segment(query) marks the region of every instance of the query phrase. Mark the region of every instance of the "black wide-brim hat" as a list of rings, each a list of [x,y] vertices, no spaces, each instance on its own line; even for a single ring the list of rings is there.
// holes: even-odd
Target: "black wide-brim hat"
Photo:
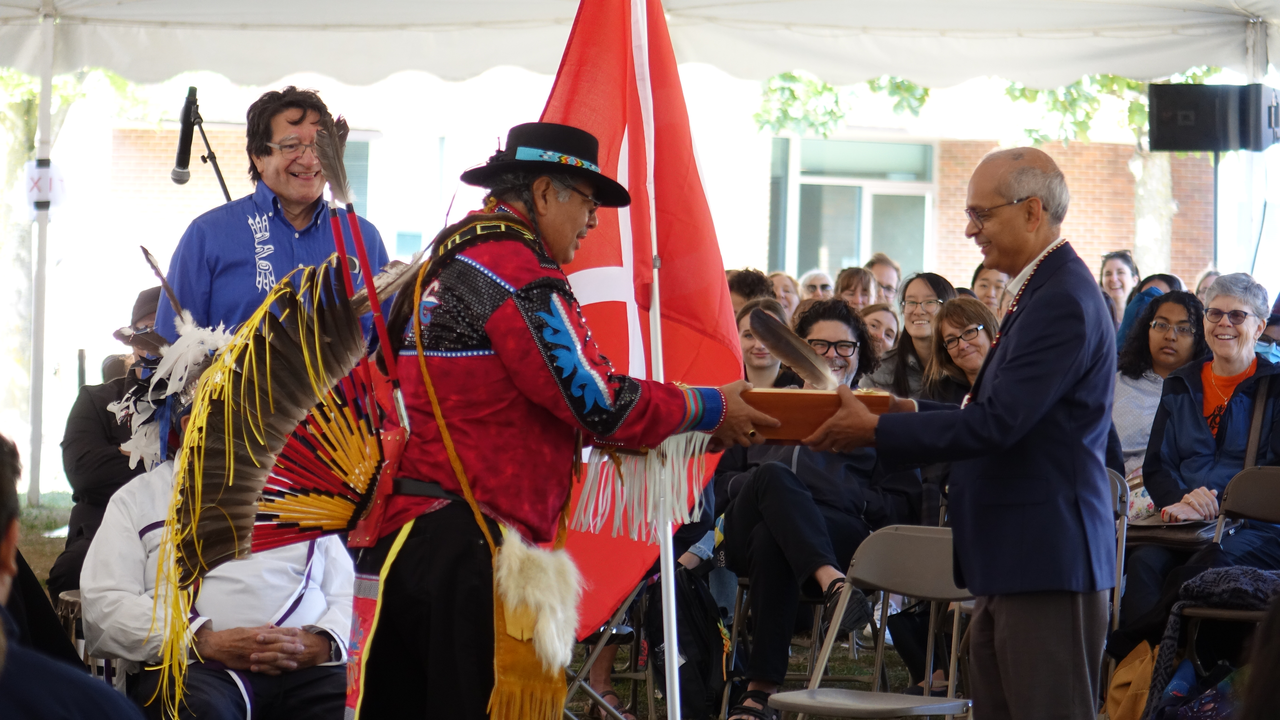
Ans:
[[[492,180],[507,172],[523,171],[541,174],[562,174],[579,177],[593,184],[593,197],[604,207],[626,207],[631,201],[629,193],[620,183],[602,173],[598,165],[598,140],[592,134],[575,127],[560,124],[539,122],[522,124],[510,129],[507,139],[506,148],[494,154],[485,165],[465,171],[460,178],[466,184],[489,188]]]

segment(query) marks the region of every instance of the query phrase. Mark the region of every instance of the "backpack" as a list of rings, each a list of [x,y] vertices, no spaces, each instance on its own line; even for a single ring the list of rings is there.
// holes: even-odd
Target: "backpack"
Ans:
[[[677,635],[681,663],[679,667],[682,715],[690,720],[710,719],[718,715],[721,697],[726,683],[729,636],[720,618],[720,612],[705,580],[682,566],[677,566],[675,580]],[[647,589],[644,630],[650,650],[649,658],[653,662],[655,690],[665,694],[666,661],[660,585],[655,583]]]

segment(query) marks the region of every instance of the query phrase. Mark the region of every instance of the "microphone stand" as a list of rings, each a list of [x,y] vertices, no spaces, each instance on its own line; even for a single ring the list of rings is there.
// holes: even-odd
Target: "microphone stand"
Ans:
[[[231,197],[217,161],[216,156],[210,145],[203,127],[203,121],[198,109],[193,108],[193,123],[199,131],[205,146],[207,154],[200,157],[201,161],[208,164],[211,164],[215,173],[227,202],[231,202]]]

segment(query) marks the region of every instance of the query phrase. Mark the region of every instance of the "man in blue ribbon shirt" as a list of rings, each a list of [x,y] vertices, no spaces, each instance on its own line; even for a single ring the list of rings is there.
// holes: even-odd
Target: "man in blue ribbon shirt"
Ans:
[[[1029,147],[989,154],[975,170],[968,187],[966,232],[984,254],[983,266],[1009,274],[1014,299],[963,409],[935,403],[894,400],[895,414],[873,415],[843,387],[841,410],[804,442],[819,450],[843,451],[873,444],[882,462],[900,464],[952,461],[950,495],[957,582],[978,597],[970,631],[974,718],[1094,719],[1108,612],[1107,592],[1115,583],[1115,547],[1110,486],[1104,460],[1110,421],[1116,360],[1113,326],[1090,270],[1059,233],[1070,200],[1063,175],[1049,155]]]
[[[326,182],[313,144],[322,122],[330,117],[327,107],[315,92],[291,87],[265,93],[248,109],[246,134],[250,177],[257,186],[252,194],[209,211],[191,222],[173,255],[167,275],[183,308],[190,311],[197,327],[216,327],[221,323],[231,328],[247,319],[261,304],[271,288],[299,266],[322,264],[336,249],[322,194]],[[377,228],[361,217],[360,227],[375,274],[389,261]],[[174,310],[166,296],[161,296],[155,329],[171,341],[177,338]],[[352,278],[357,288],[362,286],[354,244],[349,236],[345,239]],[[370,319],[364,320],[367,337]]]

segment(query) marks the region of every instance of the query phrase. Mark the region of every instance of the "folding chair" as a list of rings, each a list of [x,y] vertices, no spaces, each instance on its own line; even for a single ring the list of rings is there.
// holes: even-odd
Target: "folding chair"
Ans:
[[[627,671],[610,673],[613,679],[629,680],[631,684],[629,704],[624,710],[634,713],[637,709],[638,686],[642,683],[648,696],[648,715],[651,720],[655,719],[655,704],[652,697],[652,663],[642,670],[637,667],[640,641],[639,623],[644,614],[642,590],[647,586],[647,578],[637,586],[620,606],[603,631],[600,638],[591,649],[583,664],[577,671],[566,669],[566,673],[570,681],[565,702],[566,707],[580,689],[587,695],[589,704],[599,707],[605,715],[616,720],[622,720],[623,716],[606,702],[586,681],[591,670],[616,628],[620,626],[628,608],[635,604],[635,630],[631,643]],[[569,720],[578,720],[567,708],[563,710],[563,716]]]
[[[864,540],[855,554],[845,581],[845,590],[834,615],[842,617],[853,585],[932,601],[925,678],[931,678],[933,670],[933,646],[940,604],[963,601],[972,597],[968,592],[955,586],[953,578],[952,532],[949,528],[898,525],[883,528]],[[970,699],[955,699],[959,612],[953,621],[948,690],[946,698],[929,696],[930,687],[926,687],[924,696],[901,695],[881,692],[819,687],[824,669],[834,645],[836,633],[829,633],[823,644],[819,659],[811,674],[808,689],[778,693],[770,697],[769,706],[784,711],[839,717],[878,718],[963,714],[970,708]],[[878,691],[882,674],[887,604],[881,610],[873,685]]]
[[[1214,542],[1221,542],[1227,518],[1252,520],[1271,523],[1280,523],[1280,466],[1248,467],[1236,475],[1229,483],[1222,495]],[[1196,642],[1201,620],[1214,620],[1254,623],[1260,623],[1265,617],[1265,610],[1255,611],[1222,609],[1207,607],[1189,607],[1181,610],[1182,616],[1189,619],[1185,651],[1186,657],[1191,660],[1197,673],[1202,677],[1208,674],[1196,652]]]
[[[730,653],[726,665],[731,668],[736,666],[739,643],[748,613],[746,604],[750,591],[750,581],[745,578],[739,578],[734,605],[734,618],[730,628]],[[817,639],[820,635],[822,614],[825,607],[825,600],[822,596],[813,597],[802,593],[799,601],[802,606],[811,606],[813,610],[813,618],[809,639],[793,638],[792,645],[809,648],[809,666],[811,670],[817,666],[819,652],[821,647]],[[870,683],[872,679],[869,675],[827,675],[826,679],[833,681]],[[724,718],[727,713],[733,683],[728,683],[725,688],[722,698],[719,717]],[[787,672],[784,681],[804,680],[809,677],[809,673]],[[850,637],[850,654],[856,659],[856,638]]]
[[[1111,611],[1110,632],[1115,632],[1119,626],[1120,607],[1124,578],[1124,563],[1127,529],[1129,489],[1124,477],[1114,470],[1107,470],[1112,486],[1113,513],[1116,525],[1116,577],[1111,599]],[[1114,658],[1108,658],[1103,688],[1108,688],[1117,664]]]

